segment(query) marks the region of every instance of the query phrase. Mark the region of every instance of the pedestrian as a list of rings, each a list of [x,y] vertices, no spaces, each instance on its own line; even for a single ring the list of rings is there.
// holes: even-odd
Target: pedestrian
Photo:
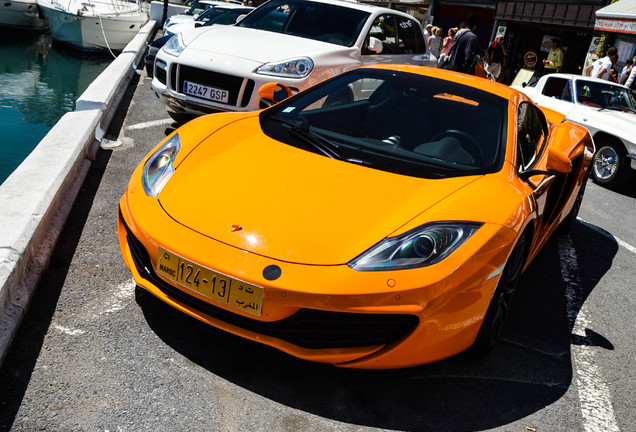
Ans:
[[[438,61],[438,67],[442,67],[446,62],[448,58],[449,53],[453,44],[453,39],[458,31],[458,27],[453,27],[448,30],[448,35],[443,40],[442,47]]]
[[[626,64],[623,68],[619,77],[619,82],[620,84],[624,84],[628,78],[632,70],[634,62],[634,59],[630,58],[626,59]]]
[[[453,44],[449,54],[450,58],[449,69],[460,72],[475,75],[475,64],[477,52],[477,36],[473,33],[478,24],[478,18],[476,14],[470,14],[467,18],[466,23],[466,27],[459,30],[453,39]]]
[[[501,65],[503,61],[504,57],[508,55],[503,45],[504,36],[500,33],[490,45],[487,50],[488,55],[490,60],[486,68],[486,72],[492,75],[496,82],[501,72]]]
[[[636,90],[636,56],[632,59],[633,61],[633,66],[629,75],[624,85],[629,88]]]
[[[564,54],[560,47],[560,40],[557,38],[552,38],[551,42],[552,44],[552,48],[549,52],[547,58],[543,60],[544,74],[559,72],[562,67],[564,58]]]
[[[441,48],[442,44],[441,34],[441,30],[438,26],[433,26],[431,30],[431,34],[427,41],[427,45],[430,53],[436,57],[436,59],[440,57]]]
[[[427,39],[431,36],[432,24],[428,24],[425,26],[424,35],[424,40],[427,41],[429,40]]]
[[[606,56],[597,60],[591,65],[586,69],[586,75],[591,69],[591,77],[603,79],[608,80],[610,75],[610,70],[614,64],[618,59],[617,49],[613,46],[608,48]]]

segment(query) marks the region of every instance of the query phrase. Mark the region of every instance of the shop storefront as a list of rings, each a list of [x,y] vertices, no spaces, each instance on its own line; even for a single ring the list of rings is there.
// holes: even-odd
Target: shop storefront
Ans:
[[[493,30],[496,0],[478,0],[474,1],[464,0],[435,0],[431,10],[431,20],[434,25],[442,28],[442,37],[447,36],[448,28],[459,27],[461,23],[466,21],[467,17],[472,14],[476,14],[478,18],[478,25],[474,33],[476,34],[479,48],[485,50],[490,42]]]
[[[552,39],[557,38],[565,55],[561,71],[579,74],[583,71],[586,54],[595,35],[594,28],[597,11],[605,6],[609,0],[585,0],[577,2],[553,1],[506,1],[500,0],[497,4],[495,15],[497,32],[505,35],[504,43],[510,55],[505,59],[501,81],[510,84],[521,69],[531,69],[538,76],[544,73],[542,62],[547,56],[552,46]]]
[[[619,68],[622,68],[628,58],[633,58],[636,54],[636,0],[621,0],[596,11],[596,18],[594,28],[597,33],[603,32],[611,35],[611,44],[617,48],[619,57],[618,64]]]
[[[409,14],[422,23],[427,21],[430,14],[430,10],[433,0],[361,0],[362,3],[371,4],[376,6],[385,7],[392,9],[401,11]]]

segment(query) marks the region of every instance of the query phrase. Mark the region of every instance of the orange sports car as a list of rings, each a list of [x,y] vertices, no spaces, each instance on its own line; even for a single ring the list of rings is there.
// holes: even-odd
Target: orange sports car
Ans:
[[[259,112],[212,114],[187,123],[166,138],[138,165],[120,202],[119,237],[123,256],[138,285],[172,306],[204,322],[247,339],[266,344],[300,358],[354,368],[400,368],[436,361],[469,349],[478,354],[488,350],[500,335],[522,272],[557,228],[566,230],[575,222],[595,147],[585,128],[563,120],[563,115],[537,107],[523,94],[506,86],[466,75],[418,66],[384,65],[361,68],[335,77]],[[272,87],[260,89],[265,100],[274,98]]]

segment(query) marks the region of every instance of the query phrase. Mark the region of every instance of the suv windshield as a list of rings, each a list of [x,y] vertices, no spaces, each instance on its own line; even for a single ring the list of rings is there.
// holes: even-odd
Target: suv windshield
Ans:
[[[497,171],[502,164],[504,133],[507,123],[507,99],[471,87],[440,79],[404,72],[363,68],[336,77],[280,103],[260,114],[263,132],[276,140],[326,156],[395,173],[426,178],[435,178],[479,174]]]
[[[626,88],[608,83],[580,80],[576,80],[576,96],[579,103],[585,105],[598,108],[604,108],[636,113],[636,101],[632,92]]]
[[[370,14],[361,10],[324,3],[301,1],[287,1],[273,0],[257,9],[238,24],[238,26],[286,34],[335,44],[349,47],[354,45],[364,25]]]

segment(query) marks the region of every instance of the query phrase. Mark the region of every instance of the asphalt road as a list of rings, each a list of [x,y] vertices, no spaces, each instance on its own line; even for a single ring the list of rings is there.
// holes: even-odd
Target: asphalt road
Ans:
[[[399,371],[354,371],[301,361],[275,350],[223,333],[176,311],[136,288],[121,258],[116,233],[117,203],[135,166],[152,147],[175,127],[152,94],[149,80],[143,71],[133,83],[110,133],[122,145],[99,152],[18,335],[0,372],[0,430],[29,431],[342,431],[410,430],[425,431],[629,431],[636,422],[634,350],[634,286],[636,273],[636,185],[617,193],[589,183],[578,222],[570,236],[551,240],[525,274],[503,340],[488,356],[475,360],[459,357],[431,365]]]

